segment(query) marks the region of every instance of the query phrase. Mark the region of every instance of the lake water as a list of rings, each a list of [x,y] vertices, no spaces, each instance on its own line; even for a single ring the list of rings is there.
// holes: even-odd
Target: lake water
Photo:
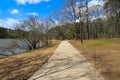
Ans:
[[[21,41],[19,39],[0,39],[0,54],[14,55],[10,51],[8,51],[9,49],[5,49],[5,47],[9,46],[10,44],[14,42],[20,45],[19,46],[21,46]],[[17,48],[12,48],[10,47],[11,49],[10,50],[12,49],[14,51],[15,54],[18,54],[23,52],[28,51],[24,49],[21,49],[20,47],[17,47]],[[44,43],[41,42],[41,43],[38,44],[36,46],[42,47],[43,45],[45,45]],[[4,57],[3,55],[0,55],[0,57]],[[8,47],[8,48],[10,48]],[[22,47],[23,48],[23,47]]]
[[[4,53],[3,52],[5,53],[3,54],[7,54],[11,55],[11,53],[6,51],[6,50],[3,49],[4,47],[9,45],[11,42],[16,41],[14,42],[19,43],[19,40],[9,39],[0,39],[0,52]],[[21,53],[26,51],[26,50],[18,48],[17,47],[14,51],[16,54]],[[1,54],[0,57],[3,57]]]

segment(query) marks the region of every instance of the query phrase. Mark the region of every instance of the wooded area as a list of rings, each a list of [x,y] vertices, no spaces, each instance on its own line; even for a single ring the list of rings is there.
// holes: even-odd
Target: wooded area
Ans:
[[[31,50],[36,49],[41,47],[41,45],[46,45],[48,44],[48,40],[56,39],[59,40],[63,40],[68,39],[68,40],[72,39],[79,40],[81,39],[81,42],[86,39],[108,38],[115,37],[119,37],[120,35],[120,0],[105,0],[104,9],[101,11],[99,11],[99,7],[101,7],[101,5],[92,6],[97,8],[95,10],[91,10],[89,6],[88,5],[88,0],[82,0],[78,2],[77,0],[66,0],[61,8],[52,12],[48,16],[46,19],[42,19],[41,17],[37,16],[29,16],[28,19],[21,21],[17,24],[16,23],[14,30],[0,27],[0,38],[5,38],[20,39],[21,41],[22,48],[26,49],[27,50]],[[92,18],[94,14],[98,16],[94,19]],[[99,16],[101,15],[102,17]]]
[[[83,37],[84,39],[95,38],[99,38],[112,37],[119,36],[120,34],[120,14],[120,0],[106,0],[106,2],[104,5],[104,9],[102,15],[105,17],[99,17],[100,12],[97,10],[96,12],[95,10],[91,11],[89,9],[88,4],[88,0],[82,0],[77,5],[77,0],[66,0],[61,9],[56,10],[51,13],[47,18],[42,20],[41,23],[34,23],[37,18],[42,19],[42,18],[34,16],[31,16],[27,19],[29,20],[22,21],[27,25],[24,25],[24,27],[30,25],[28,26],[33,26],[34,29],[35,27],[35,25],[43,27],[42,30],[40,27],[39,30],[44,31],[40,33],[43,34],[51,34],[49,35],[51,38],[58,39],[80,39],[80,23],[75,21],[79,19],[78,12],[78,11],[82,9],[82,11],[80,12],[80,16],[83,23],[82,27],[83,29]],[[13,30],[0,27],[0,38],[20,38],[24,36],[25,34],[20,35],[19,33],[22,33],[27,31],[21,29],[23,26],[19,29],[17,28]],[[99,16],[97,17],[95,18],[97,19],[92,19],[91,17],[93,12],[94,13]],[[47,29],[49,29],[49,31],[46,31],[45,29],[47,25]],[[97,5],[96,8],[97,8],[99,8],[100,5]],[[87,3],[85,4],[83,4],[84,1]],[[84,8],[86,9],[83,10],[83,8]],[[79,10],[76,9],[78,8]],[[32,22],[33,20],[33,24]],[[30,31],[29,29],[28,31]],[[28,24],[29,23],[31,24]]]

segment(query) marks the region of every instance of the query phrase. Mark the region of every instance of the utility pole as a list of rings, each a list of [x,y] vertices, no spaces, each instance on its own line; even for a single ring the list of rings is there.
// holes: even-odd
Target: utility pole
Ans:
[[[78,8],[79,8],[78,14],[80,25],[80,31],[81,43],[83,43],[83,35],[82,26],[83,26],[82,23],[83,25],[82,19],[82,15],[83,11],[82,10],[83,6],[82,2],[80,3]]]
[[[89,19],[88,6],[88,0],[86,0],[86,21],[87,31],[88,37],[87,35],[88,41],[90,37],[89,30],[89,23],[88,19]]]
[[[83,43],[83,36],[82,25],[82,23],[83,25],[82,20],[80,20],[80,26],[81,24],[80,29],[81,39],[81,43]]]

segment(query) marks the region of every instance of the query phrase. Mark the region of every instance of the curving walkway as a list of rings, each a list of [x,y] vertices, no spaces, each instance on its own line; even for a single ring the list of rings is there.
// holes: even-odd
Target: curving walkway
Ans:
[[[53,55],[49,60],[48,63],[47,63],[37,72],[28,80],[104,80],[102,76],[98,73],[92,64],[88,63],[86,59],[67,41],[62,41],[61,43]]]

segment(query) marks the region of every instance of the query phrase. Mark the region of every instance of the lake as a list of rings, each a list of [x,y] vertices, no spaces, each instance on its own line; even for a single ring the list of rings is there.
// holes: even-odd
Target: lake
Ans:
[[[10,43],[14,41],[19,44],[19,40],[9,39],[0,39],[0,52],[3,53],[3,51],[5,55],[6,54],[13,55],[11,53],[3,49],[5,47],[9,45],[10,44],[12,44]],[[15,48],[14,51],[16,54],[21,53],[26,51],[26,50],[18,48]],[[3,57],[3,55],[0,55],[0,57]]]

